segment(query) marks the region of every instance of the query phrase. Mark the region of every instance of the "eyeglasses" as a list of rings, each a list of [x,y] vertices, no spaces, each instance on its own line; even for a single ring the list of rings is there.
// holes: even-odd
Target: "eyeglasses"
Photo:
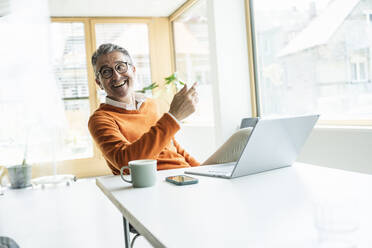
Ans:
[[[106,66],[101,68],[99,72],[99,73],[103,78],[108,79],[112,77],[113,75],[114,70],[118,72],[120,74],[126,73],[128,70],[128,65],[132,65],[130,63],[126,62],[120,62],[116,64],[114,68],[108,67]]]

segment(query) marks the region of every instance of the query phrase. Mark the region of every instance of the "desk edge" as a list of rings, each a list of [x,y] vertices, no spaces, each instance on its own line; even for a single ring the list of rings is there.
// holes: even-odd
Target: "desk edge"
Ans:
[[[129,223],[143,236],[155,247],[167,247],[161,242],[146,228],[118,201],[117,200],[112,194],[111,192],[110,192],[105,188],[100,180],[101,178],[96,178],[96,184],[106,196],[116,207],[123,216],[125,218],[126,218]]]

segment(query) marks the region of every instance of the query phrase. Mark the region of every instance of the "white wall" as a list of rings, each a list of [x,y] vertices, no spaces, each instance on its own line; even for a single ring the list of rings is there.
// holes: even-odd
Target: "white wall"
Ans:
[[[185,150],[189,153],[198,161],[202,163],[204,161],[216,150],[215,131],[214,127],[208,126],[183,125],[180,131],[176,134],[175,138]]]
[[[316,127],[313,131],[306,143],[298,159],[298,161],[335,168],[372,174],[372,128],[360,127]]]
[[[230,1],[222,0],[207,0],[207,4],[209,31],[210,57],[211,65],[211,73],[213,85],[216,140],[217,145],[228,139],[231,135],[239,126],[242,118],[251,116],[250,92],[249,87],[250,83],[249,76],[247,41],[245,11],[245,0],[239,0]]]

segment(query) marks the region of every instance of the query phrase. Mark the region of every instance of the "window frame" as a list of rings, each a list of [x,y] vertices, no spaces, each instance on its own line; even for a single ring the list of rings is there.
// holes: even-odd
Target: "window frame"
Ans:
[[[372,25],[372,17],[371,19],[372,15],[372,10],[367,10],[364,12],[366,15],[366,21],[368,25]]]
[[[367,60],[362,61],[362,60],[358,61],[351,61],[350,64],[351,68],[350,66],[351,76],[350,81],[352,84],[355,83],[364,83],[368,81],[368,76],[367,78],[368,70],[368,65]],[[362,78],[361,67],[362,64],[364,67],[364,78]],[[355,65],[355,74],[356,78],[353,78],[353,68]]]

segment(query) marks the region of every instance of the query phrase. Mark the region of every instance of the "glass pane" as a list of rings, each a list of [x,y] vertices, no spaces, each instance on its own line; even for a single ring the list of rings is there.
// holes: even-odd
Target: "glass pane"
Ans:
[[[358,77],[357,79],[357,65],[356,63],[352,63],[351,66],[351,77],[352,81],[357,81]]]
[[[359,63],[360,75],[360,80],[365,80],[366,78],[366,76],[365,63]]]
[[[206,0],[198,1],[198,2],[185,12],[173,22],[174,42],[175,50],[176,70],[180,79],[191,86],[193,82],[198,82],[199,104],[196,112],[185,121],[196,124],[204,124],[213,125],[214,121],[213,112],[213,108],[212,87],[210,77],[209,46],[208,37],[208,22],[207,17]]]
[[[16,99],[8,98],[8,100],[6,96],[0,94],[1,98],[0,105],[0,111],[2,114],[2,116],[6,116],[6,122],[5,120],[1,122],[0,135],[0,165],[10,165],[21,164],[23,157],[23,152],[25,147],[26,139],[26,134],[24,130],[25,125],[23,125],[21,116],[25,114],[23,103],[21,103]]]
[[[95,25],[96,40],[97,48],[102,44],[107,43],[111,43],[119,45],[128,50],[128,51],[131,56],[136,67],[136,72],[137,82],[135,85],[136,90],[140,89],[151,84],[150,58],[149,53],[149,47],[148,28],[147,24],[133,23],[100,23]],[[100,101],[103,102],[105,101],[105,95],[104,91],[100,90]]]
[[[89,116],[90,108],[89,99],[78,99],[74,100],[65,100],[64,102],[66,117],[69,124],[69,131],[64,136],[64,146],[62,152],[62,158],[77,158],[90,157],[93,155],[92,148],[92,142],[90,137],[87,133],[87,124]]]
[[[88,131],[87,124],[90,115],[89,100],[89,94],[87,74],[86,55],[84,29],[84,23],[52,23],[52,44],[54,73],[64,101],[65,116],[68,123],[68,128],[63,134],[63,142],[62,147],[59,147],[60,158],[66,160],[71,159],[91,157],[93,154],[93,148],[91,139]]]
[[[372,1],[347,0],[349,1],[311,0],[285,1],[266,0],[253,0],[257,62],[260,115],[265,116],[306,114],[311,113],[321,113],[321,119],[331,120],[350,119],[348,120],[372,119],[372,85],[371,75],[372,27],[368,22],[368,14],[372,8]]]

